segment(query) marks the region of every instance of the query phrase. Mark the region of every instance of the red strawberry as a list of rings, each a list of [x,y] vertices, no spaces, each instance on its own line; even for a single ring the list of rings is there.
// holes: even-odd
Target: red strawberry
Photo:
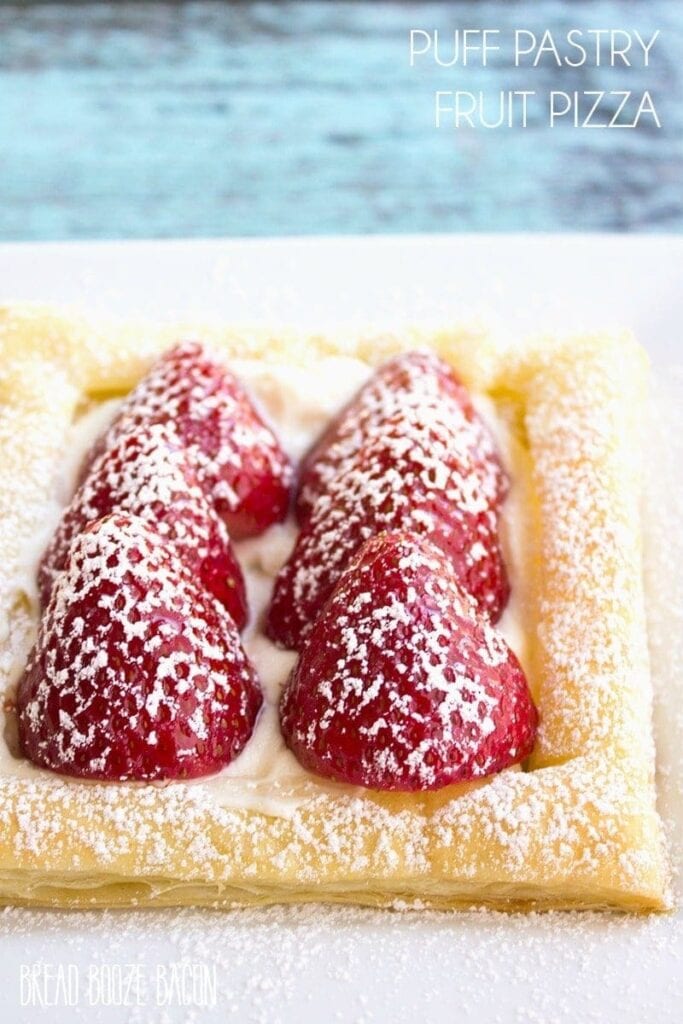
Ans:
[[[106,780],[150,780],[191,778],[215,772],[233,760],[250,737],[262,698],[256,675],[244,653],[231,616],[196,581],[178,557],[143,520],[120,512],[95,522],[74,540],[67,569],[57,577],[26,670],[18,686],[17,704],[20,742],[25,755],[36,764],[67,775]]]
[[[440,361],[418,355],[404,358],[400,372],[417,373],[422,365],[428,381],[407,393],[394,394],[391,373],[383,370],[375,386],[376,400],[362,399],[374,390],[364,390],[357,420],[351,407],[343,416],[338,440],[324,445],[319,460],[308,464],[302,481],[303,525],[295,549],[277,578],[266,629],[276,643],[298,648],[347,563],[365,540],[384,530],[402,530],[430,537],[450,558],[459,580],[494,622],[499,618],[510,593],[498,535],[499,511],[506,480],[489,436],[468,402],[462,403],[457,382],[444,383]]]
[[[272,524],[283,519],[288,510],[292,471],[289,461],[270,428],[266,425],[243,387],[227,368],[211,358],[200,343],[184,343],[173,348],[160,358],[126,400],[110,429],[95,447],[86,462],[83,474],[87,473],[94,457],[107,447],[113,446],[122,434],[134,433],[154,423],[166,424],[176,431],[179,444],[186,449],[201,486],[234,537],[239,538],[259,534]]]
[[[296,507],[300,522],[304,522],[316,500],[335,476],[344,471],[346,464],[358,451],[367,437],[381,431],[383,424],[398,411],[440,401],[456,403],[458,420],[464,420],[470,428],[464,440],[469,446],[473,470],[478,473],[483,490],[500,501],[504,500],[508,484],[490,433],[474,409],[467,391],[449,365],[432,352],[415,351],[398,356],[384,364],[331,424],[306,456],[300,470]]]
[[[47,605],[55,576],[67,566],[71,542],[91,522],[113,512],[124,511],[143,518],[168,543],[173,545],[194,576],[224,604],[241,630],[247,621],[247,601],[244,581],[224,525],[207,500],[189,463],[187,453],[179,447],[176,433],[165,424],[154,423],[148,426],[141,426],[136,434],[120,434],[114,443],[97,458],[66,511],[39,568],[39,583],[43,607]]]
[[[538,717],[522,670],[513,652],[461,587],[447,557],[429,541],[404,533],[389,533],[368,540],[341,578],[310,634],[280,703],[284,739],[305,768],[335,780],[382,790],[422,791],[490,775],[526,758],[533,746]]]

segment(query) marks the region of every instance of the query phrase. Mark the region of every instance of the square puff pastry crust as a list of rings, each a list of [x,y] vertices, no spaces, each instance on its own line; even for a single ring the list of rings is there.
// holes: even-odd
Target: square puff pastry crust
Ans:
[[[28,604],[35,583],[20,576],[25,544],[46,530],[45,511],[54,491],[67,430],[83,401],[129,390],[160,351],[182,337],[200,337],[229,356],[308,363],[323,355],[351,355],[376,365],[397,351],[430,345],[452,364],[470,388],[487,395],[514,417],[520,472],[526,479],[525,631],[531,640],[531,679],[542,722],[528,771],[508,771],[485,781],[426,794],[386,794],[334,788],[300,805],[289,818],[225,807],[205,798],[201,786],[90,784],[50,776],[0,779],[0,903],[67,907],[181,905],[319,901],[385,905],[399,901],[448,908],[484,905],[501,909],[596,908],[648,911],[667,907],[667,874],[660,822],[656,812],[650,687],[641,568],[639,451],[640,419],[647,374],[645,355],[628,336],[587,336],[504,346],[475,330],[343,338],[229,330],[195,324],[151,329],[148,325],[108,325],[24,307],[0,310],[0,692],[17,677],[17,651],[25,658],[30,631]]]

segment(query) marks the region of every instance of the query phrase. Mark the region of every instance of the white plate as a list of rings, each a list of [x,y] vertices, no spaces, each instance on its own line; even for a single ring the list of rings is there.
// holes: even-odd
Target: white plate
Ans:
[[[678,1022],[683,1004],[683,922],[680,915],[642,920],[592,915],[404,915],[339,909],[291,908],[221,914],[201,912],[63,914],[9,910],[1,918],[0,1004],[3,1022],[160,1020],[369,1021],[583,1022],[604,1021],[631,1024]],[[648,348],[662,377],[683,361],[683,238],[550,236],[460,237],[218,241],[0,246],[1,299],[68,303],[123,315],[223,317],[238,322],[338,323],[470,318],[481,313],[508,330],[630,326]],[[78,1005],[47,1008],[21,1005],[21,966],[39,961],[78,968]],[[665,785],[666,811],[680,818],[681,700],[671,691],[661,705],[660,747],[669,761]],[[141,1006],[89,1006],[88,969],[103,984],[121,965],[136,965],[146,982]],[[164,988],[156,986],[156,970],[178,962],[209,969],[208,983],[197,988],[195,1005],[162,1007]],[[683,575],[680,541],[670,558],[671,577]],[[214,967],[217,993],[216,1007],[196,1005],[211,1000]],[[672,483],[680,496],[680,477]]]

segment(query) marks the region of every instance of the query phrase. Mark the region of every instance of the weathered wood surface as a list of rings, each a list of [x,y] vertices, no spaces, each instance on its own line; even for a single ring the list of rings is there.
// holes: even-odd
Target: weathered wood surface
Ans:
[[[683,4],[678,0],[563,2],[372,3],[147,3],[0,5],[0,239],[25,239],[490,230],[683,230]],[[523,75],[506,66],[462,73],[409,71],[406,38],[411,27],[569,28],[575,26],[662,29],[650,70],[589,70],[572,76],[546,69]],[[507,88],[652,89],[663,121],[662,130],[585,131],[543,129],[455,132],[431,127],[435,88]]]

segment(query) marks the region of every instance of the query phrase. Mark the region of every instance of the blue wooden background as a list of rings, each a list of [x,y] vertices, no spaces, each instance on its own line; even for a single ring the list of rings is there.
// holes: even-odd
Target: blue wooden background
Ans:
[[[554,230],[683,231],[683,0],[636,0],[424,3],[366,2],[29,4],[0,6],[0,239],[203,236],[366,232]],[[411,27],[551,28],[558,33],[576,26],[662,29],[650,70],[589,69],[568,75],[550,69],[521,73],[503,65],[487,70],[410,72],[407,60],[407,34]],[[502,88],[652,89],[663,123],[662,131],[552,131],[534,123],[527,131],[436,132],[431,123],[435,88]]]

